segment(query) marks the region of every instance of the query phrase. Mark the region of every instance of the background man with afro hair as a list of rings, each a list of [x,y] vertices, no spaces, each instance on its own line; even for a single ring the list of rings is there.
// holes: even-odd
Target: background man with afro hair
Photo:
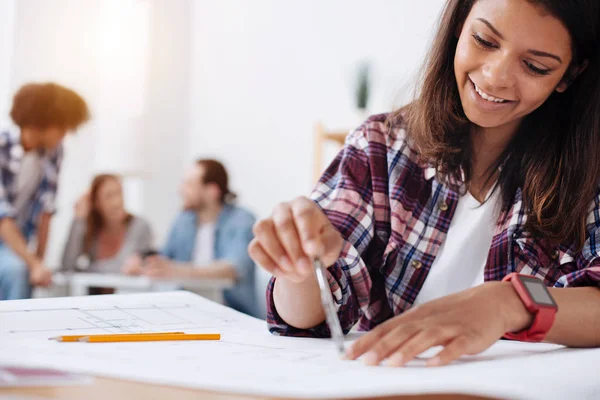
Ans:
[[[0,300],[22,299],[30,297],[33,286],[47,286],[51,283],[52,273],[43,262],[51,217],[55,210],[55,200],[58,180],[63,154],[62,141],[67,133],[75,130],[89,119],[89,111],[86,103],[81,96],[69,89],[53,83],[32,83],[24,86],[15,94],[10,115],[19,132],[0,132]],[[37,244],[37,251],[32,251],[29,245],[35,240]]]

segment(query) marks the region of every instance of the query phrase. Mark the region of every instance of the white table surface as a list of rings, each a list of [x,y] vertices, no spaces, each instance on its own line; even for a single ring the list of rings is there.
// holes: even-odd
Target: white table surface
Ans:
[[[70,274],[59,273],[55,273],[53,277],[53,285],[60,287],[67,288],[67,295],[74,296],[80,296],[87,295],[90,287],[101,287],[112,288],[121,293],[160,291],[170,289],[178,289],[182,288],[199,294],[218,302],[223,302],[222,295],[223,290],[233,287],[235,283],[233,280],[225,279],[154,279],[144,276],[130,276],[118,274],[104,274],[79,272]]]

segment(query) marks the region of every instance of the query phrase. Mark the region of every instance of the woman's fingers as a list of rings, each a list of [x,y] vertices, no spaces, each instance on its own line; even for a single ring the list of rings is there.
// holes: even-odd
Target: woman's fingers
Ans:
[[[364,355],[364,362],[368,365],[377,365],[394,352],[408,340],[412,337],[420,332],[420,327],[416,324],[409,323],[409,324],[402,325],[376,331],[372,336],[370,332],[358,341],[354,343],[351,349],[352,354],[351,358],[354,359]]]
[[[319,207],[311,200],[305,197],[301,197],[296,199],[291,203],[291,207],[301,240],[304,252],[311,257],[321,256],[325,250],[321,238],[321,231],[325,224],[329,222]]]
[[[302,196],[292,202],[291,207],[294,217],[304,252],[311,258],[320,257],[322,262],[327,266],[333,264],[339,256],[342,247],[343,241],[341,236],[321,209],[311,200]]]
[[[277,276],[281,271],[278,266],[275,262],[262,247],[259,241],[255,237],[251,242],[248,249],[250,257],[258,264],[271,274]]]
[[[273,213],[273,220],[276,234],[289,259],[294,269],[294,272],[302,276],[306,276],[313,273],[310,267],[310,260],[304,252],[302,247],[291,207],[288,203],[282,203],[276,207]]]
[[[454,338],[457,331],[449,327],[438,328],[434,327],[430,327],[422,331],[407,340],[395,350],[394,354],[389,357],[387,365],[400,367],[411,361],[420,354],[434,346],[445,344]]]
[[[436,356],[430,359],[427,363],[428,366],[441,366],[446,365],[454,361],[459,358],[463,355],[470,353],[470,346],[472,346],[472,339],[465,335],[461,335],[463,336],[459,336],[448,343],[443,350],[439,352]]]
[[[254,232],[255,236],[259,241],[262,247],[266,252],[277,264],[283,271],[291,273],[293,271],[293,267],[291,261],[282,245],[278,236],[275,230],[275,226],[273,220],[269,218],[259,221],[254,227]]]
[[[414,330],[413,334],[416,333],[416,327],[420,326],[422,320],[427,318],[433,314],[433,309],[427,304],[412,308],[400,315],[389,319],[376,327],[356,341],[353,344],[348,350],[347,357],[351,359],[355,359],[359,357],[369,350],[379,338],[383,337],[386,333],[395,329],[400,326],[405,330]]]
[[[312,263],[314,257],[321,257],[321,261],[327,265],[331,265],[338,258],[343,242],[340,234],[335,229],[321,210],[313,201],[305,197],[300,197],[289,203],[282,203],[275,208],[272,217],[260,221],[253,227],[256,243],[249,245],[249,253],[252,258],[270,272],[298,281],[306,279],[314,274]]]
[[[265,219],[257,223],[254,228],[255,238],[259,243],[261,248],[276,265],[279,273],[275,274],[279,277],[283,276],[294,281],[301,281],[305,279],[304,273],[300,273],[298,268],[293,264],[284,247],[276,231],[275,225],[272,219]],[[263,264],[260,261],[252,258],[261,265]]]

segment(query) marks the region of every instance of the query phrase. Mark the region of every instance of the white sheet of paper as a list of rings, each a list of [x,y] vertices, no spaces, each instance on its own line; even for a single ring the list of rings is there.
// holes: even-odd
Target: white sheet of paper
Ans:
[[[359,361],[339,361],[334,344],[325,339],[306,339],[275,337],[267,332],[265,322],[247,316],[187,292],[160,293],[0,302],[0,363],[15,363],[52,367],[88,374],[225,392],[278,397],[313,398],[345,398],[430,393],[462,393],[495,397],[527,399],[600,398],[600,384],[598,372],[600,349],[576,350],[548,344],[529,344],[501,341],[480,355],[463,358],[451,366],[440,368],[424,368],[424,359],[436,351],[428,352],[405,368],[366,367]],[[58,343],[47,339],[54,336],[71,334],[124,333],[180,330],[190,333],[221,333],[222,341],[120,343],[95,344],[83,343]]]

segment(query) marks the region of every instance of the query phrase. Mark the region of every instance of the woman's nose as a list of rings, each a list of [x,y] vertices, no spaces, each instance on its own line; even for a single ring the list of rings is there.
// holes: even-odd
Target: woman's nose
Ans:
[[[483,68],[483,75],[485,82],[489,87],[489,89],[501,89],[512,88],[515,84],[516,80],[514,68],[513,69],[514,61],[505,55],[499,54],[498,56],[490,57]],[[481,89],[485,91],[485,87]]]

